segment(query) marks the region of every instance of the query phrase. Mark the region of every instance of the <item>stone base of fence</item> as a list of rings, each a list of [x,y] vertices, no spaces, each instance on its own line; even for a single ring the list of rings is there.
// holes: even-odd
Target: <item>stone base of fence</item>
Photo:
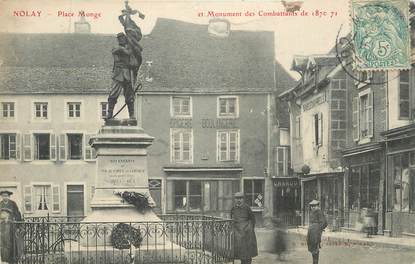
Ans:
[[[107,264],[113,263],[122,264],[164,263],[185,263],[186,256],[188,253],[186,249],[171,242],[163,246],[157,245],[143,245],[142,247],[134,249],[126,249],[122,250],[116,249],[111,246],[99,246],[87,247],[79,245],[79,243],[73,241],[65,243],[65,255],[66,263],[71,264],[88,264],[92,263]]]

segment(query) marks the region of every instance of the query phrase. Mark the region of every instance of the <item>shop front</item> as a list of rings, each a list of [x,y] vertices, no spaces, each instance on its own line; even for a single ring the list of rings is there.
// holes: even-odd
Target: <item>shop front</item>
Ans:
[[[393,236],[404,236],[415,237],[415,124],[402,127],[385,132],[387,157],[386,209],[385,218],[385,232]]]
[[[315,199],[320,201],[321,209],[326,216],[330,228],[335,229],[340,225],[343,213],[343,187],[344,175],[342,171],[338,173],[330,173],[310,175],[301,179],[302,200],[301,207],[303,217],[302,222],[304,225],[308,225],[309,221],[309,202]]]
[[[233,204],[233,193],[240,191],[240,173],[241,169],[229,169],[225,170],[209,169],[178,169],[164,168],[167,175],[167,184],[166,193],[167,213],[172,213],[193,214],[193,213],[224,217],[228,217]]]
[[[343,152],[343,156],[346,167],[345,180],[346,185],[345,196],[344,228],[358,231],[367,232],[367,223],[370,219],[371,233],[382,233],[383,229],[383,221],[384,217],[383,212],[383,196],[384,176],[385,166],[383,144],[375,143],[348,149]]]
[[[301,187],[299,179],[296,177],[273,177],[273,185],[274,189],[273,197],[274,213],[273,217],[279,219],[289,226],[296,226],[301,224]]]

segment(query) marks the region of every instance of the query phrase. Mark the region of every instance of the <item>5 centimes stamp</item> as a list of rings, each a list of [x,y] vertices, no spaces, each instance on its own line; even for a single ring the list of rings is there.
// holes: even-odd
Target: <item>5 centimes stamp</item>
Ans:
[[[410,69],[410,39],[409,16],[409,5],[408,0],[389,0],[385,1],[373,0],[351,0],[352,33],[355,50],[355,62],[357,70],[379,70],[406,69]]]

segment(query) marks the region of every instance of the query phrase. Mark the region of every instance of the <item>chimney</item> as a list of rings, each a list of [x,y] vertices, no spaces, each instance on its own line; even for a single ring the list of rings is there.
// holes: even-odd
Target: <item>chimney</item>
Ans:
[[[91,27],[89,23],[89,22],[86,21],[84,16],[80,16],[80,20],[75,22],[74,25],[74,33],[86,34],[91,33]]]

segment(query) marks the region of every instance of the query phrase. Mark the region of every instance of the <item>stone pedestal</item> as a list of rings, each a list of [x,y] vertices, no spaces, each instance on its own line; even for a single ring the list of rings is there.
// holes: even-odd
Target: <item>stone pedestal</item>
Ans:
[[[117,192],[130,191],[137,192],[149,195],[147,165],[147,149],[152,143],[154,138],[146,134],[142,129],[135,126],[120,126],[106,126],[102,127],[96,136],[91,139],[90,143],[97,153],[97,170],[95,182],[95,192],[91,203],[92,213],[85,218],[81,223],[81,227],[86,227],[91,235],[87,234],[88,238],[82,236],[81,243],[82,246],[111,246],[111,240],[110,238],[111,232],[107,231],[112,229],[117,223],[152,222],[156,224],[161,221],[151,209],[141,212],[137,210],[134,206],[123,201],[121,197],[115,194]],[[157,239],[153,236],[145,236],[142,244],[154,244]],[[91,237],[98,233],[99,237]]]

